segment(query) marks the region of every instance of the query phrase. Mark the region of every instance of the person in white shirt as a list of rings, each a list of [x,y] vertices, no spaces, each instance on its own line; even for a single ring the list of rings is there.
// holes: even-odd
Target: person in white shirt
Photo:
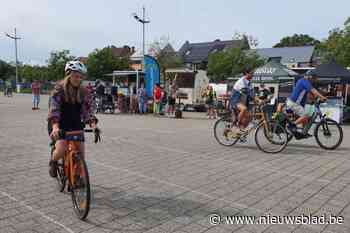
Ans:
[[[238,119],[239,127],[242,130],[248,126],[249,122],[249,118],[248,105],[249,99],[251,95],[252,89],[251,81],[253,76],[252,75],[250,71],[244,71],[244,76],[237,80],[233,87],[232,92],[232,94],[230,98],[230,107],[233,109],[237,108],[239,111]]]

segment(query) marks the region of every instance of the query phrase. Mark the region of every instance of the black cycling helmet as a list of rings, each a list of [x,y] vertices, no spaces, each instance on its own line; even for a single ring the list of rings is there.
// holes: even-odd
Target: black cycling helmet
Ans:
[[[316,76],[316,74],[314,70],[309,70],[303,75],[306,77],[311,77],[315,78]]]

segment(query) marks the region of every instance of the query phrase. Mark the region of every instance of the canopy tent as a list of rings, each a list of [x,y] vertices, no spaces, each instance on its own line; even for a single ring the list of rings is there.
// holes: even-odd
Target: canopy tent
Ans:
[[[253,82],[256,83],[276,83],[293,82],[295,77],[299,75],[298,74],[280,63],[273,61],[271,61],[266,64],[256,69],[253,74]],[[226,79],[228,80],[237,80],[244,74],[242,74],[235,77],[232,77]]]
[[[350,71],[341,65],[337,64],[334,60],[331,60],[330,62],[322,64],[317,67],[313,70],[312,69],[312,74],[316,75],[319,79],[321,81],[333,83],[344,83],[349,84],[350,82]]]
[[[113,85],[115,85],[116,78],[124,77],[128,77],[130,75],[136,75],[136,88],[138,89],[140,75],[144,75],[144,72],[140,71],[113,71],[113,73],[104,75],[105,76],[111,76],[113,79]]]
[[[346,84],[345,87],[344,99],[346,104],[348,103],[348,92],[350,81],[350,71],[345,68],[345,67],[341,65],[336,63],[335,60],[331,60],[330,62],[319,65],[316,69],[312,70],[312,74],[316,75],[317,76],[319,81],[323,83],[336,84]]]
[[[298,75],[297,73],[289,69],[280,63],[273,61],[271,61],[266,64],[256,69],[253,74],[253,82],[276,82],[278,83],[292,81],[294,80],[294,77]]]
[[[277,100],[280,97],[284,97],[289,95],[292,88],[294,84],[295,79],[299,74],[289,69],[285,66],[273,60],[256,69],[253,74],[253,78],[252,82],[254,87],[258,87],[260,83],[264,83],[266,88],[273,88],[274,96]],[[228,80],[233,81],[238,80],[243,74],[235,77],[228,78]]]

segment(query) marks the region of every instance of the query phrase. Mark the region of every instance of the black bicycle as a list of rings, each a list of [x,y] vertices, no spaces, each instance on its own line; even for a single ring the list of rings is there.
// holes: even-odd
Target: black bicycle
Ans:
[[[273,119],[281,125],[286,128],[288,135],[288,142],[295,138],[296,140],[300,140],[308,138],[314,136],[318,145],[322,148],[328,150],[333,150],[337,148],[341,145],[343,138],[343,132],[342,128],[339,123],[332,119],[326,117],[326,115],[321,112],[320,106],[323,102],[319,99],[317,99],[314,105],[315,106],[315,110],[310,118],[308,123],[304,127],[300,129],[296,128],[291,118],[293,111],[289,109],[286,109],[280,113],[276,113]],[[309,134],[310,130],[314,124],[315,126],[313,135]]]

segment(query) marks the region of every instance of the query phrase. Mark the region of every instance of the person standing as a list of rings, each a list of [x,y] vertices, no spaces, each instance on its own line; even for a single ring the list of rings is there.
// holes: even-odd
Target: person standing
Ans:
[[[160,86],[161,85],[157,83],[155,86],[154,90],[153,91],[153,96],[154,104],[153,113],[157,115],[161,114],[160,113],[160,106],[161,102],[162,94]]]
[[[129,108],[130,113],[134,114],[137,113],[138,105],[137,95],[136,91],[136,88],[133,84],[130,88],[130,110]]]
[[[272,98],[273,98],[273,93],[271,93],[269,89],[266,88],[264,83],[262,83],[261,85],[260,83],[260,88],[257,94],[258,94],[258,98],[263,101],[265,101],[266,105],[265,106],[264,111],[266,111],[268,118],[271,120],[274,109],[274,105],[268,104],[270,103]]]
[[[161,97],[160,112],[163,115],[165,115],[166,111],[167,102],[168,94],[165,90],[164,87],[161,87]]]
[[[205,94],[204,94],[206,98],[206,103],[208,110],[208,118],[211,119],[216,119],[216,115],[214,107],[215,106],[216,96],[216,92],[214,91],[212,86],[208,85],[207,89]]]
[[[33,96],[33,105],[32,110],[38,110],[39,108],[40,96],[41,86],[38,80],[34,80],[32,84],[31,85],[32,92]]]
[[[261,86],[260,87],[258,93],[258,97],[262,100],[267,100],[271,94],[270,92],[271,91],[266,88],[264,83],[263,83],[259,85]]]
[[[138,104],[139,108],[139,112],[140,114],[144,114],[147,113],[147,95],[146,91],[144,87],[144,84],[141,84],[141,87],[138,89],[137,94]]]
[[[171,84],[169,89],[170,91],[168,97],[168,107],[167,111],[168,115],[174,115],[175,110],[176,94],[176,86],[175,84]]]

